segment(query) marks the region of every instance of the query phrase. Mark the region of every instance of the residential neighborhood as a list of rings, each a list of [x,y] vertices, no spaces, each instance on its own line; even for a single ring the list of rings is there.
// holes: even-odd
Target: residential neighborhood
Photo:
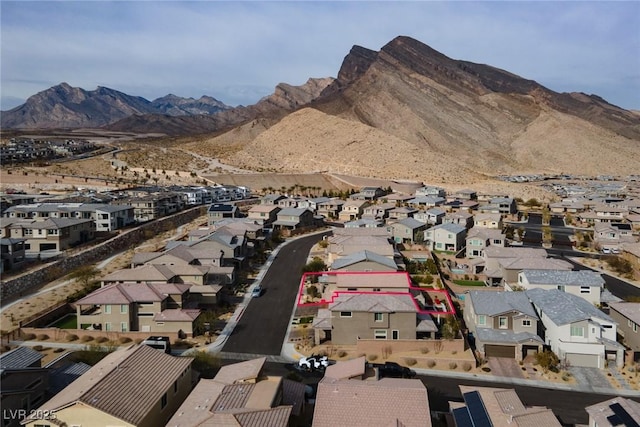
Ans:
[[[553,403],[528,405],[509,384],[482,387],[458,385],[459,398],[434,406],[428,381],[413,378],[429,372],[492,381],[507,377],[522,385],[563,384],[590,390],[608,383],[611,391],[632,397],[607,406],[614,415],[636,417],[639,405],[633,397],[640,384],[633,375],[640,357],[638,303],[610,284],[612,274],[631,286],[638,281],[638,227],[633,223],[639,204],[618,201],[535,206],[508,196],[484,195],[468,189],[449,194],[440,187],[422,186],[410,195],[379,187],[364,187],[344,197],[267,193],[258,198],[250,189],[137,189],[121,195],[90,201],[38,201],[29,197],[4,209],[2,216],[3,271],[24,270],[45,258],[60,263],[80,247],[104,245],[125,232],[198,208],[202,223],[150,248],[138,247],[124,267],[102,275],[93,288],[56,310],[74,319],[74,330],[53,326],[54,316],[24,323],[7,341],[10,350],[2,354],[3,396],[14,396],[20,380],[38,382],[6,401],[10,408],[27,409],[22,418],[8,421],[4,425],[56,425],[48,414],[56,413],[55,423],[81,426],[98,419],[103,425],[176,426],[217,425],[321,426],[328,425],[474,425],[482,419],[494,425],[567,425]],[[56,335],[64,343],[108,337],[120,347],[92,366],[46,362],[39,351]],[[252,354],[249,334],[277,319],[284,328],[262,331],[265,340],[282,332],[277,353]],[[324,356],[328,365],[311,365],[292,376],[272,374],[270,363],[289,363]],[[247,359],[221,365],[212,376],[193,368],[200,354]],[[176,348],[165,352],[140,343],[147,337],[166,337]],[[116,393],[127,371],[136,372],[137,382],[124,393]],[[78,369],[63,388],[54,388],[61,369]],[[148,402],[129,409],[126,398],[150,392]],[[595,407],[601,399],[584,406],[583,420],[599,419]],[[557,234],[546,246],[545,233]],[[7,293],[15,284],[2,281]],[[317,370],[322,377],[305,377]]]

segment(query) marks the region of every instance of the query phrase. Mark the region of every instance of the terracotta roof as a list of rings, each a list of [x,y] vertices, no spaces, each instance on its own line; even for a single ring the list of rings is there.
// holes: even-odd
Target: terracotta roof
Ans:
[[[327,367],[325,373],[325,378],[340,379],[349,379],[355,377],[364,375],[366,366],[366,360],[364,356],[346,361],[342,361]]]
[[[116,271],[104,277],[102,281],[107,282],[140,281],[167,281],[176,275],[169,266],[163,265],[153,265],[147,264],[131,269],[125,269]]]
[[[193,321],[200,315],[201,311],[197,309],[166,309],[154,315],[154,321],[159,322],[173,322],[171,321],[181,322],[185,321],[189,322]]]
[[[375,294],[342,294],[329,305],[330,311],[352,311],[359,312],[382,313],[413,312],[417,312],[416,304],[411,295],[407,293],[403,295]]]
[[[399,290],[408,290],[410,284],[406,273],[401,272],[399,273],[387,273],[383,274],[379,273],[371,274],[338,274],[336,277],[336,286],[339,288],[351,288],[355,287],[362,288],[396,288]]]
[[[160,400],[162,396],[191,364],[192,358],[171,356],[145,345],[136,345],[109,354],[83,375],[41,406],[34,414],[52,412],[78,402],[97,409],[131,424],[139,424]]]
[[[244,381],[253,380],[258,378],[266,360],[266,357],[259,358],[221,367],[219,373],[215,376],[216,381],[226,384],[231,384]]]
[[[378,381],[372,380],[341,380],[325,377],[319,382],[313,421],[313,427],[358,426],[380,426],[427,427],[431,426],[431,421],[427,391],[423,383],[416,379],[404,379],[384,378]]]

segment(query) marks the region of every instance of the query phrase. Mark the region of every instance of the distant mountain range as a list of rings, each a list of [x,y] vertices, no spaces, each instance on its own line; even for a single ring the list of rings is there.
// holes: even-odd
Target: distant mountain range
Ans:
[[[152,101],[139,97],[129,95],[110,88],[100,87],[92,91],[72,87],[66,83],[61,83],[28,98],[25,104],[4,112],[3,110],[0,123],[3,128],[21,128],[26,129],[100,127],[134,115],[158,114],[173,116],[208,115],[233,108],[209,96],[203,96],[199,99],[183,98],[170,94]]]
[[[488,65],[453,59],[412,38],[399,36],[377,51],[355,45],[346,56],[336,78],[310,79],[302,86],[278,85],[273,94],[250,106],[231,108],[211,98],[185,99],[169,95],[152,102],[105,88],[89,92],[62,84],[33,96],[23,105],[2,113],[2,128],[93,127],[102,126],[110,130],[173,135],[208,134],[207,145],[225,144],[226,161],[247,169],[298,172],[323,171],[386,178],[420,178],[438,182],[467,182],[471,179],[516,172],[560,172],[582,174],[613,174],[636,173],[640,168],[640,115],[620,108],[595,95],[555,92],[533,81]],[[189,146],[190,151],[198,151],[198,146]]]

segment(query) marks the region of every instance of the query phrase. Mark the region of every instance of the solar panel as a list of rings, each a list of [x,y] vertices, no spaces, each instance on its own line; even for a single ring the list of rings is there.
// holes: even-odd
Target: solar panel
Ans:
[[[456,427],[474,427],[467,409],[466,407],[463,407],[452,410],[452,414],[454,418],[455,424]]]
[[[494,427],[487,413],[481,398],[477,390],[472,392],[468,392],[463,395],[470,417],[474,427]]]
[[[610,409],[613,411],[614,415],[608,416],[607,419],[611,424],[613,426],[638,427],[640,427],[637,421],[633,419],[631,415],[618,403],[613,403],[615,404],[610,405]]]

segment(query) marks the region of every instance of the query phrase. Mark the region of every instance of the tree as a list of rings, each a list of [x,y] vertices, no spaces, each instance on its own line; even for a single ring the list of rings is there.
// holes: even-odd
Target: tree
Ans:
[[[442,325],[441,332],[443,338],[448,339],[454,339],[458,336],[460,329],[460,323],[458,319],[455,315],[448,315],[445,320],[444,324]]]
[[[83,266],[78,268],[71,273],[70,277],[81,283],[83,287],[88,287],[96,276],[101,272],[92,265]]]
[[[327,267],[327,266],[322,259],[318,257],[314,257],[311,261],[302,268],[302,273],[309,272],[318,272],[325,271]]]
[[[219,358],[213,354],[206,351],[197,351],[188,355],[194,357],[192,365],[193,369],[200,373],[200,377],[210,379],[215,377],[220,368],[221,364]]]
[[[548,372],[550,370],[554,372],[558,372],[559,359],[556,354],[549,350],[544,350],[546,351],[536,353],[535,357],[537,364],[541,366],[544,372]]]

